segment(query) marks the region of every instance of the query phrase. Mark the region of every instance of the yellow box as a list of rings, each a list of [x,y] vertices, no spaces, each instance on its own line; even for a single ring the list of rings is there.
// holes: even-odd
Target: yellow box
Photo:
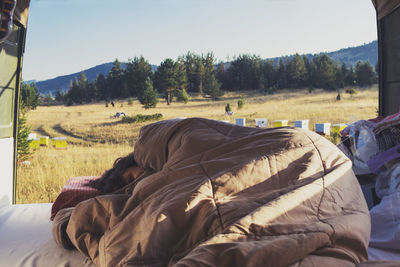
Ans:
[[[65,137],[56,137],[52,139],[52,141],[53,147],[54,147],[58,149],[62,149],[67,148],[67,138]]]
[[[332,134],[339,134],[340,136],[340,132],[348,126],[345,124],[334,124],[332,127]]]
[[[29,143],[29,147],[33,149],[38,149],[40,145],[39,143],[40,139],[38,138],[34,138],[36,139],[31,139],[31,142]]]
[[[37,138],[41,139],[39,141],[39,145],[42,146],[47,146],[45,147],[49,146],[49,142],[50,142],[49,136],[40,136]]]
[[[273,126],[275,127],[279,127],[288,126],[288,120],[276,120],[274,121],[273,122]]]

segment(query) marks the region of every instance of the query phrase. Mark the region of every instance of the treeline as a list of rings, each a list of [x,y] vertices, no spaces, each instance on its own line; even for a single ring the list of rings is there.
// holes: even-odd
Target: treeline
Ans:
[[[230,62],[217,64],[213,53],[208,53],[204,55],[199,55],[189,52],[176,60],[165,59],[154,72],[145,57],[136,57],[128,62],[123,70],[119,61],[115,60],[111,69],[107,76],[100,74],[93,82],[89,82],[83,72],[70,83],[70,88],[65,94],[58,90],[55,97],[57,102],[61,101],[69,105],[85,103],[102,100],[108,101],[121,98],[136,97],[140,100],[146,101],[150,96],[161,95],[169,102],[174,101],[187,101],[189,92],[211,97],[216,100],[225,91],[254,90],[266,90],[270,92],[286,88],[321,88],[329,90],[335,90],[348,86],[367,86],[377,82],[377,76],[369,62],[358,62],[355,68],[344,63],[335,62],[325,54],[317,55],[310,57],[297,54],[291,57],[280,58],[277,62],[270,60],[264,60],[255,55],[241,55]]]

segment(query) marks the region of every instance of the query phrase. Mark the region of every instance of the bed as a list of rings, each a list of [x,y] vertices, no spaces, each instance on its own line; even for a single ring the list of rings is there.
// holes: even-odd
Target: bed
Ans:
[[[352,266],[367,261],[370,230],[370,218],[368,208],[359,184],[351,168],[351,163],[337,148],[324,138],[312,132],[293,128],[260,129],[236,126],[231,124],[198,118],[164,121],[143,127],[135,147],[135,160],[146,169],[151,169],[150,175],[139,179],[132,184],[128,194],[123,193],[99,196],[80,203],[75,208],[63,209],[57,213],[53,226],[67,224],[63,231],[55,232],[56,241],[69,241],[77,250],[65,250],[51,239],[50,204],[39,204],[10,206],[1,208],[0,232],[2,241],[0,257],[17,266],[48,266],[50,262],[57,266],[90,266],[92,260],[97,266],[286,266]],[[371,250],[374,260],[386,259],[384,255]]]
[[[51,233],[51,226],[50,215],[52,203],[47,203],[43,204],[4,205],[0,207],[0,259],[1,266],[24,266],[28,267],[39,266],[86,266],[84,267],[94,266],[90,259],[86,258],[75,250],[67,250],[55,243]]]

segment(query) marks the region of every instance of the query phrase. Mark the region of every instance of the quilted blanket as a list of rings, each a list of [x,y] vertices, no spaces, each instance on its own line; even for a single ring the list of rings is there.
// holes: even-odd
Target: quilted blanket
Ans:
[[[183,120],[170,120],[153,123],[142,128],[134,149],[135,161],[151,174],[138,180],[122,193],[99,196],[80,203],[76,207],[59,211],[54,222],[55,229],[66,229],[65,233],[54,231],[55,239],[62,244],[68,243],[93,260],[97,266],[351,266],[367,259],[367,249],[370,231],[370,220],[368,210],[359,185],[351,169],[351,163],[336,147],[323,137],[309,131],[287,127],[270,129],[249,128],[201,118],[191,118]]]

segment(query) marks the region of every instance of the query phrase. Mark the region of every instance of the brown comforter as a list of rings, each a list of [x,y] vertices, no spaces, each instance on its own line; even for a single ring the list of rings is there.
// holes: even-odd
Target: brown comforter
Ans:
[[[76,208],[61,210],[56,216],[54,228],[55,240],[66,245],[68,237],[74,247],[92,259],[97,266],[314,266],[350,266],[367,259],[367,250],[370,228],[369,213],[359,185],[351,169],[351,162],[331,143],[313,132],[289,128],[261,129],[242,127],[207,119],[191,118],[193,119],[162,121],[143,127],[133,153],[139,165],[154,173],[133,184],[131,194],[117,194],[100,196],[81,203]],[[67,236],[61,234],[62,223],[67,224]]]

